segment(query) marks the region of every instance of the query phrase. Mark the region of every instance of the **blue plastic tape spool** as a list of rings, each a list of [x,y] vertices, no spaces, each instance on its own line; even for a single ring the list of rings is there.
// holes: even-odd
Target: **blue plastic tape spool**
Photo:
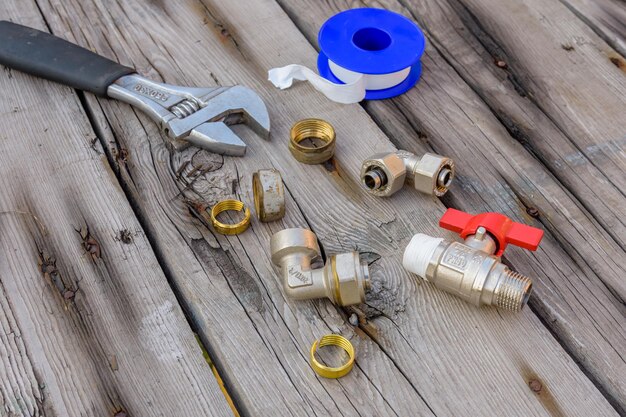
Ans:
[[[326,21],[319,31],[318,40],[321,51],[317,62],[319,75],[335,83],[344,84],[332,72],[329,65],[329,60],[339,66],[351,71],[364,74],[388,74],[410,68],[408,76],[400,83],[392,87],[380,90],[367,90],[364,98],[373,100],[390,98],[402,94],[415,85],[421,75],[421,66],[420,59],[425,49],[425,38],[418,26],[404,16],[382,9],[360,8],[345,11],[335,15]]]

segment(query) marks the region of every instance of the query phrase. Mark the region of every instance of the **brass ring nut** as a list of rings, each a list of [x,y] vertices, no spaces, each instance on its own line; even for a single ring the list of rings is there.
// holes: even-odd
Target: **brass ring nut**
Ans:
[[[260,221],[265,222],[269,222],[281,219],[285,214],[285,199],[284,188],[281,175],[279,171],[275,169],[261,169],[253,174],[253,193],[256,213]]]
[[[212,207],[210,216],[212,224],[216,232],[226,235],[234,235],[242,233],[249,227],[251,214],[249,209],[240,201],[232,199],[228,199],[219,202]],[[244,211],[244,216],[243,220],[235,224],[225,224],[217,220],[217,216],[224,211]]]
[[[293,156],[299,161],[306,164],[320,164],[330,159],[334,155],[335,145],[335,132],[333,127],[326,121],[319,119],[309,118],[311,119],[304,119],[295,123],[291,129],[290,134],[289,149]],[[300,143],[306,139],[318,139],[324,143],[320,146],[304,146]]]
[[[353,346],[349,340],[340,335],[332,334],[323,336],[321,339],[315,341],[312,346],[310,352],[310,356],[311,366],[317,374],[325,378],[331,378],[336,379],[344,376],[352,370],[355,359],[355,351]],[[348,355],[348,361],[339,367],[329,367],[321,364],[315,357],[316,351],[318,347],[323,347],[325,346],[338,346],[345,350]]]

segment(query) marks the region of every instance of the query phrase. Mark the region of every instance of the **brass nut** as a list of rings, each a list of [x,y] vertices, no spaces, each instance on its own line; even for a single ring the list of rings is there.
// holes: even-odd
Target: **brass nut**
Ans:
[[[352,305],[362,303],[365,299],[365,291],[369,278],[369,270],[361,264],[358,252],[347,252],[331,256],[330,260],[333,279],[334,297],[337,305]]]
[[[324,162],[333,157],[335,148],[335,132],[333,127],[326,121],[319,119],[310,118],[299,121],[292,126],[290,133],[289,150],[298,161],[307,164],[319,164]],[[304,146],[300,143],[306,139],[318,139],[324,143],[320,146]]]
[[[395,153],[382,153],[373,155],[363,162],[361,170],[361,178],[365,187],[374,195],[381,197],[386,197],[392,195],[403,187],[406,179],[406,171],[404,159]]]
[[[447,191],[455,174],[455,166],[453,161],[449,158],[426,152],[415,166],[413,173],[414,188],[418,191],[427,194],[432,194],[438,197],[443,196]]]
[[[275,221],[281,219],[285,214],[285,199],[284,188],[281,175],[279,171],[275,169],[261,169],[253,174],[253,193],[256,213],[260,221],[265,222]]]
[[[310,352],[310,360],[313,370],[319,375],[325,378],[330,378],[334,379],[342,377],[349,373],[353,367],[355,359],[355,351],[353,346],[349,340],[340,335],[331,334],[323,336],[321,339],[315,341],[312,346]],[[348,361],[339,367],[329,367],[321,364],[315,357],[316,353],[318,347],[323,347],[325,346],[337,346],[342,348],[348,355]]]
[[[216,232],[226,235],[234,235],[242,233],[249,227],[251,214],[249,209],[240,201],[232,199],[220,201],[212,207],[210,215],[211,217],[212,224]],[[236,224],[224,224],[217,220],[217,215],[225,211],[230,211],[228,210],[240,211],[244,210],[244,219]]]

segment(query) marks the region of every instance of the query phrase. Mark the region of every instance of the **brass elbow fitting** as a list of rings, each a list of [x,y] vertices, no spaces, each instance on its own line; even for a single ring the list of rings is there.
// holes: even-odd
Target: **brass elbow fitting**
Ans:
[[[449,158],[430,153],[427,153],[420,157],[409,152],[400,150],[396,152],[375,154],[363,162],[361,170],[361,180],[366,189],[372,194],[382,197],[390,196],[400,189],[407,182],[413,185],[416,190],[423,193],[441,197],[448,191],[455,174],[455,166],[453,161]]]
[[[325,265],[321,268],[313,269],[311,264],[321,259],[321,255],[316,236],[311,230],[299,228],[281,230],[271,237],[271,257],[274,264],[281,267],[284,291],[288,297],[301,300],[328,297],[335,305],[346,306],[365,302],[365,291],[369,286],[369,270],[366,262],[361,262],[358,252],[350,252],[329,256]]]
[[[451,242],[421,234],[414,235],[404,253],[403,262],[404,268],[432,283],[438,288],[455,295],[476,306],[493,305],[515,312],[520,311],[528,301],[532,288],[532,282],[530,278],[511,270],[501,262],[500,257],[509,242],[535,251],[543,235],[543,230],[513,222],[506,216],[496,213],[489,213],[473,216],[450,208],[440,221],[440,226],[459,232],[465,239],[465,243]]]

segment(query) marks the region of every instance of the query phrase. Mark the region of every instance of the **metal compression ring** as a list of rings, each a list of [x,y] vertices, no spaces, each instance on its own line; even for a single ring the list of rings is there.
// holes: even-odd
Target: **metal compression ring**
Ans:
[[[306,164],[320,164],[330,159],[334,155],[335,145],[335,132],[333,127],[327,122],[321,119],[309,118],[311,119],[304,119],[295,123],[291,129],[290,134],[289,149],[293,156],[299,161]],[[318,139],[324,143],[320,146],[304,146],[300,143],[306,139]]]
[[[321,339],[315,341],[312,346],[310,352],[310,358],[311,366],[317,374],[325,378],[332,378],[334,379],[342,377],[349,373],[353,368],[355,357],[355,351],[353,346],[349,340],[340,335],[331,334],[323,336]],[[330,367],[323,365],[317,360],[315,356],[317,348],[325,346],[338,346],[345,350],[349,358],[347,362],[339,367]]]
[[[251,215],[249,208],[245,207],[245,211],[243,202],[232,199],[220,201],[211,208],[211,221],[214,228],[218,233],[226,235],[233,235],[240,234],[248,228],[250,223]],[[235,224],[226,224],[222,223],[217,220],[217,215],[225,211],[230,211],[228,210],[240,211],[244,210],[244,216],[243,220]]]

